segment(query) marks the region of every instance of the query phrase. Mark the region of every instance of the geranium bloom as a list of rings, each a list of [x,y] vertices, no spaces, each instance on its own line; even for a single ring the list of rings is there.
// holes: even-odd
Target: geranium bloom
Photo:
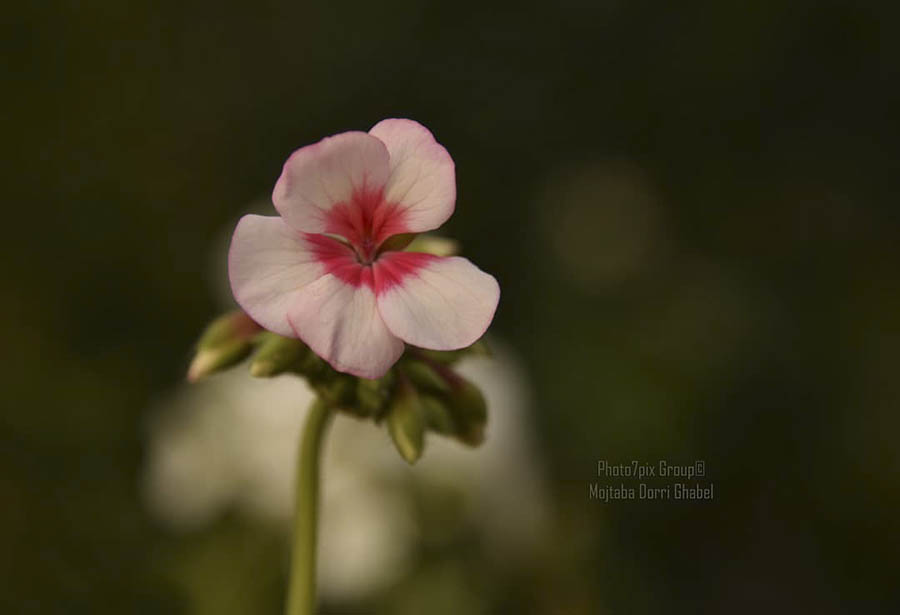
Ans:
[[[295,151],[286,163],[272,195],[279,217],[244,215],[235,229],[229,256],[229,276],[237,303],[260,325],[280,335],[299,338],[337,370],[368,378],[381,377],[403,353],[405,343],[436,350],[452,350],[470,345],[484,333],[492,319],[500,296],[497,281],[464,258],[400,251],[386,240],[396,235],[434,230],[447,220],[454,210],[456,193],[454,161],[427,129],[412,120],[390,119],[379,123],[368,132],[344,132]]]

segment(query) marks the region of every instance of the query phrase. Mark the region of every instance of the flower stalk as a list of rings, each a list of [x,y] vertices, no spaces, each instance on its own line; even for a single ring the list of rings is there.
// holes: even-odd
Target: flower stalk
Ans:
[[[320,459],[323,440],[333,414],[328,405],[318,396],[311,405],[304,427],[298,452],[296,476],[296,497],[289,585],[285,615],[313,615],[316,604],[316,564]]]

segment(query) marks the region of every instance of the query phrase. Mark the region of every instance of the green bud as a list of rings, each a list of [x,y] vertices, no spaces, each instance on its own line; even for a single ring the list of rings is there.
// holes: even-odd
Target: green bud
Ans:
[[[263,329],[241,310],[234,310],[215,319],[207,326],[197,344],[198,351],[211,348],[236,339],[249,340]]]
[[[412,359],[403,362],[401,368],[403,372],[417,389],[421,391],[444,392],[450,392],[450,386],[445,377],[434,367],[425,362]]]
[[[420,401],[426,424],[430,430],[448,436],[453,436],[457,435],[458,427],[446,399],[442,399],[435,396],[427,395],[420,395]]]
[[[385,376],[379,379],[373,379],[358,378],[356,388],[356,401],[359,413],[365,416],[373,416],[378,417],[384,408],[390,396],[392,380],[392,375],[389,371]]]
[[[382,243],[379,252],[390,251],[397,251],[402,250],[408,246],[416,237],[416,233],[404,233],[391,236]]]
[[[313,383],[333,378],[337,372],[324,360],[310,350],[301,357],[295,368],[297,372],[307,377]]]
[[[434,431],[456,437],[467,445],[476,446],[483,442],[487,416],[487,409],[485,400],[479,389],[473,384],[457,374],[450,366],[421,355],[423,360],[411,358],[404,361],[401,365],[402,372],[421,394],[423,412],[430,428]]]
[[[452,413],[459,426],[457,437],[463,442],[471,446],[476,446],[483,442],[487,418],[487,405],[482,393],[475,385],[461,377],[457,376],[448,399]]]
[[[195,382],[204,377],[239,363],[251,352],[254,338],[261,329],[250,317],[240,311],[233,311],[216,319],[207,327],[197,344],[197,351],[190,365],[187,377],[190,382]]]
[[[459,254],[459,244],[455,240],[434,235],[422,234],[415,237],[406,249],[411,252],[422,252],[442,257],[453,256]]]
[[[334,372],[334,377],[326,381],[319,383],[316,389],[326,402],[327,401],[329,406],[343,410],[355,415],[361,415],[355,402],[356,378],[338,372]]]
[[[255,377],[271,377],[293,369],[297,367],[304,355],[311,352],[303,342],[297,339],[288,338],[266,331],[258,336],[258,348],[250,364],[250,374]]]
[[[388,431],[401,457],[410,464],[415,463],[422,454],[424,446],[425,422],[419,396],[408,384],[399,388],[387,417],[387,423]]]

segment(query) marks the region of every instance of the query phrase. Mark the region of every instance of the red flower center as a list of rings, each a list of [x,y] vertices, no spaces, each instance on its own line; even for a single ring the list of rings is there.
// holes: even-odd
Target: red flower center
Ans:
[[[364,186],[354,191],[349,201],[335,204],[327,213],[325,233],[341,236],[348,241],[362,264],[372,264],[383,241],[393,235],[409,232],[405,222],[406,211],[395,203],[388,203],[383,196],[383,188],[372,190]]]

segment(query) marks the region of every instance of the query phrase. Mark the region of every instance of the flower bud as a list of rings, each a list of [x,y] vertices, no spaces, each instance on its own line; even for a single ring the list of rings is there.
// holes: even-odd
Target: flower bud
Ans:
[[[304,343],[298,339],[286,338],[267,331],[259,336],[260,342],[258,348],[250,364],[250,374],[255,377],[271,377],[296,368],[305,354],[310,352]]]
[[[420,352],[421,360],[410,358],[401,365],[402,373],[421,395],[421,403],[428,426],[434,431],[447,435],[454,436],[464,443],[475,447],[484,440],[484,432],[487,420],[487,406],[481,391],[473,384],[454,371],[449,365],[434,360]]]
[[[417,237],[415,233],[402,233],[390,237],[383,242],[380,247],[380,252],[389,251],[398,251],[408,247],[413,240]],[[412,250],[415,251],[422,251],[420,250]]]
[[[457,435],[459,429],[448,404],[445,398],[424,394],[420,396],[421,406],[427,427],[432,431],[439,433],[443,435],[452,437]]]
[[[416,236],[406,248],[407,251],[428,253],[437,256],[445,257],[459,254],[459,244],[455,240],[434,235],[424,234]]]
[[[382,412],[390,396],[393,377],[390,371],[383,377],[375,380],[363,378],[357,378],[356,395],[357,407],[360,414],[364,416],[373,416],[377,419]]]
[[[315,383],[332,379],[338,372],[316,354],[317,353],[310,351],[301,356],[295,369],[300,374],[306,377],[311,383]]]
[[[423,361],[412,359],[403,362],[401,369],[412,384],[420,391],[426,391],[446,393],[450,391],[450,385],[444,376],[439,372],[437,368]]]
[[[356,382],[357,378],[342,373],[334,372],[333,377],[319,382],[315,387],[315,389],[326,403],[331,407],[345,411],[358,416],[364,416],[357,407],[356,400]]]
[[[422,454],[424,446],[425,422],[419,396],[408,383],[401,383],[396,392],[394,399],[387,416],[387,425],[388,431],[401,457],[410,464],[415,463]]]
[[[448,399],[452,414],[458,425],[457,436],[461,441],[471,446],[477,446],[483,442],[487,418],[487,405],[482,393],[475,385],[461,377],[457,376],[452,385],[452,389]]]
[[[232,366],[241,361],[251,352],[254,338],[262,329],[244,313],[238,310],[224,315],[216,319],[206,328],[197,345],[197,351],[190,365],[187,377],[190,382],[194,382],[213,373]]]

